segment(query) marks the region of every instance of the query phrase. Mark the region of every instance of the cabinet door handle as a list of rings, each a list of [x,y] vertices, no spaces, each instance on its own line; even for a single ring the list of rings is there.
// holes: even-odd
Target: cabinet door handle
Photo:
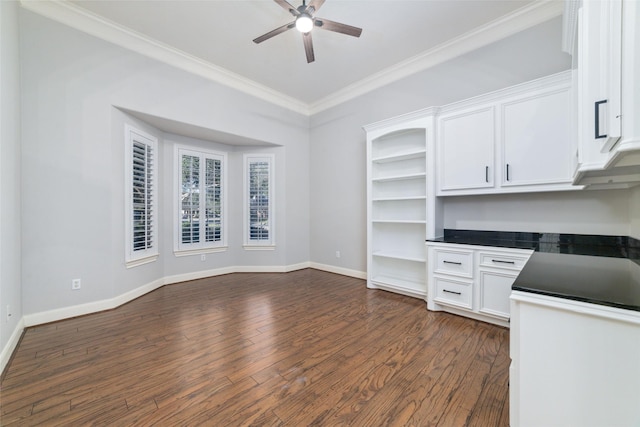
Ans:
[[[460,262],[455,262],[451,261],[443,260],[443,263],[450,264],[458,265],[462,265],[462,263]]]
[[[452,291],[445,289],[443,289],[443,292],[457,295],[461,295],[461,292]]]
[[[487,165],[485,168],[485,181],[488,183],[489,182],[488,177],[488,172],[489,168]]]
[[[492,259],[491,261],[495,263],[511,264],[515,265],[515,263],[514,261],[510,261],[500,260]]]
[[[596,101],[595,104],[595,139],[607,138],[607,134],[600,135],[600,106],[608,102],[608,100],[604,100],[600,101]]]
[[[506,180],[508,181],[510,180],[509,171],[509,164],[506,164]]]

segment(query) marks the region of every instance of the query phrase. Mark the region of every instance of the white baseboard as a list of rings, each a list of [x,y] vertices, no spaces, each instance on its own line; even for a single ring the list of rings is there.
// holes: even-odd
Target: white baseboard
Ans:
[[[338,274],[356,278],[366,280],[368,274],[365,272],[329,265],[311,262],[309,267],[320,270]]]
[[[310,262],[301,263],[284,266],[235,266],[168,276],[156,280],[113,298],[26,315],[20,320],[11,338],[0,355],[0,368],[4,368],[17,344],[24,328],[57,321],[116,308],[165,285],[238,272],[249,273],[285,273],[307,268],[311,268],[361,279],[366,279],[366,273],[359,271],[329,265]]]
[[[19,342],[25,327],[24,322],[22,317],[18,322],[12,334],[7,343],[0,354],[0,374],[3,372],[9,361],[13,353]]]
[[[186,273],[169,276],[164,277],[164,283],[165,285],[200,279],[204,278],[217,276],[237,272],[236,267],[224,267],[222,268]]]
[[[131,301],[164,285],[240,272],[247,273],[256,273],[260,272],[271,273],[284,273],[312,267],[317,269],[360,278],[363,273],[309,262],[304,262],[285,266],[234,266],[175,275],[164,277],[112,298],[68,307],[26,315],[23,318],[24,327],[29,327],[102,311],[112,309]]]

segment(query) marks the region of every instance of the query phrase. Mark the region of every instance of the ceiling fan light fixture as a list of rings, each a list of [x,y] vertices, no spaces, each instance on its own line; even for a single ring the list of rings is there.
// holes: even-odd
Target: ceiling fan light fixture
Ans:
[[[299,32],[304,33],[306,34],[312,30],[314,24],[312,19],[311,16],[306,13],[302,13],[297,18],[295,22],[296,28]]]

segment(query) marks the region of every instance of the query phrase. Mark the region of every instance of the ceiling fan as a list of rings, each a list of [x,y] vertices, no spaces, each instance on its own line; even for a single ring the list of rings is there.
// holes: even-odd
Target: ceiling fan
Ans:
[[[301,5],[296,8],[285,0],[273,0],[278,4],[294,16],[295,20],[271,31],[253,40],[253,42],[257,44],[269,39],[290,29],[295,28],[302,33],[303,41],[308,64],[315,60],[312,42],[311,30],[315,27],[356,37],[361,35],[363,29],[352,26],[332,21],[314,16],[315,12],[324,4],[325,0],[311,0],[307,6],[306,0]]]

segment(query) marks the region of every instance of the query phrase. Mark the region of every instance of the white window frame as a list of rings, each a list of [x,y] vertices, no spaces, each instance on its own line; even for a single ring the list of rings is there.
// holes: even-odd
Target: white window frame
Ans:
[[[227,250],[227,155],[226,153],[180,145],[176,145],[174,153],[175,162],[174,173],[174,256],[185,256],[206,253],[218,252]],[[200,176],[204,178],[205,163],[207,159],[218,160],[221,164],[221,240],[210,242],[202,241],[194,243],[182,243],[182,205],[181,201],[182,193],[182,159],[183,155],[198,157],[200,160]],[[205,197],[200,197],[199,201],[200,205],[199,210],[201,213],[205,212]],[[204,182],[201,178],[200,187],[202,189]],[[202,224],[200,229],[203,229]]]
[[[275,235],[276,231],[275,226],[276,221],[274,205],[275,206],[275,154],[250,154],[248,153],[244,155],[243,167],[244,171],[243,190],[243,212],[244,244],[243,246],[245,250],[275,250]],[[268,205],[269,217],[268,222],[269,238],[264,240],[260,239],[251,239],[250,232],[250,176],[250,164],[256,162],[267,162],[269,166],[268,177],[269,181],[268,198]]]
[[[158,156],[158,139],[129,125],[125,125],[125,232],[125,266],[129,268],[156,261],[158,257],[158,239],[159,235],[158,220],[158,169],[160,164]],[[139,250],[134,250],[134,230],[133,177],[133,163],[134,159],[133,152],[134,143],[144,144],[147,150],[151,151],[150,161],[145,164],[145,169],[151,168],[151,184],[150,199],[151,219],[150,223],[151,229],[150,244],[148,248]]]

